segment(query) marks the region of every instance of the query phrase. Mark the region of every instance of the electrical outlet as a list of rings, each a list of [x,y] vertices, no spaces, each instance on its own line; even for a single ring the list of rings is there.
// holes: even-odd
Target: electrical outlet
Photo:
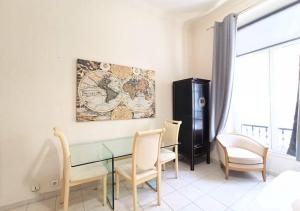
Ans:
[[[50,181],[50,186],[54,187],[58,185],[58,179],[54,179]]]
[[[32,185],[31,187],[31,191],[34,192],[38,192],[40,189],[40,185],[39,184],[37,185]]]

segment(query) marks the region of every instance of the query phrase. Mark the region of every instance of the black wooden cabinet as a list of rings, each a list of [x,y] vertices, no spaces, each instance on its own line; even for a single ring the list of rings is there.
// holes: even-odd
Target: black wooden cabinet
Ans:
[[[209,91],[210,81],[208,80],[194,78],[190,78],[173,82],[173,119],[182,121],[182,123],[179,134],[179,153],[189,160],[190,164],[191,170],[194,170],[194,166],[196,159],[205,154],[207,157],[207,163],[210,163],[210,154],[209,131],[209,109],[208,105],[209,99]]]

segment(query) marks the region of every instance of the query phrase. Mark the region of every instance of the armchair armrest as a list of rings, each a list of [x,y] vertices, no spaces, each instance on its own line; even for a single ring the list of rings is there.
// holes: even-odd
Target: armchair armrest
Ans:
[[[259,142],[249,137],[243,135],[239,135],[241,138],[240,142],[237,144],[242,148],[244,148],[257,154],[263,157],[267,157],[266,156],[268,150],[268,147],[266,145]]]
[[[268,147],[265,145],[249,137],[243,135],[231,133],[229,134],[222,134],[217,136],[217,140],[220,142],[223,147],[237,147],[249,150],[250,151],[263,157],[265,156],[268,150]]]
[[[221,162],[225,165],[228,163],[228,153],[225,145],[222,144],[218,139],[218,138],[216,139],[218,154],[219,154],[219,158]]]

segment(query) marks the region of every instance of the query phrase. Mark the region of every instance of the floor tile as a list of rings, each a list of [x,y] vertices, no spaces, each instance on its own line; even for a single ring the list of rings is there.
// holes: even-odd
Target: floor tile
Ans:
[[[189,185],[179,189],[180,190],[176,191],[183,195],[187,198],[192,201],[205,194],[203,192],[199,190],[199,188],[193,186],[195,185],[191,184]]]
[[[138,188],[138,203],[142,206],[151,202],[157,201],[157,192],[152,189],[146,185],[142,188]]]
[[[121,198],[119,200],[115,200],[115,210],[118,211],[129,211],[133,210],[133,201],[132,196],[129,196]],[[140,205],[138,203],[137,207],[138,205],[138,210],[142,211],[142,209]]]
[[[192,203],[182,209],[180,210],[183,211],[204,211],[202,209],[195,205],[195,204]]]
[[[178,189],[185,186],[189,184],[188,182],[181,177],[176,178],[178,179],[173,178],[175,179],[168,179],[163,181],[165,182],[173,188],[176,189]]]
[[[94,207],[90,209],[87,210],[86,208],[85,211],[112,211],[112,209],[108,206],[97,206],[99,207]]]
[[[181,194],[180,193],[176,191],[176,192],[171,193],[163,197],[163,201],[167,203],[173,210],[179,210],[183,208],[192,202],[189,200]]]
[[[145,211],[172,211],[172,210],[165,202],[161,200],[161,202],[160,206],[158,206],[156,201],[151,203],[145,204],[147,205],[142,206],[142,209]]]
[[[103,198],[102,189],[94,187],[89,187],[87,188],[82,190],[83,200],[84,207],[86,211],[89,210],[91,210],[96,207],[100,207],[103,206]]]
[[[227,207],[221,203],[212,198],[213,197],[208,196],[204,196],[199,198],[192,203],[194,203],[204,211],[222,211],[227,209]]]
[[[181,171],[179,176],[183,178],[186,181],[190,183],[197,181],[202,177],[205,176],[198,171],[192,171],[188,170],[186,171]]]
[[[126,182],[121,182],[120,184],[119,197],[121,198],[129,196],[133,195],[131,194],[132,190],[131,184],[127,182],[125,183]]]
[[[252,202],[254,201],[262,189],[262,185],[261,187],[259,184],[257,185],[245,194],[240,199],[235,202],[230,206],[232,210],[237,211],[246,211],[251,203]]]
[[[175,191],[175,189],[171,187],[168,183],[164,182],[162,182],[161,185],[161,196],[164,196]]]
[[[162,170],[162,177],[172,179],[176,178],[176,172],[173,166],[167,165],[166,168],[166,170]],[[180,169],[179,170],[180,172]]]
[[[82,195],[81,190],[77,190],[75,191],[71,191],[69,201],[69,211],[84,211],[84,207]],[[56,210],[59,211],[63,211],[63,204],[59,202],[59,197],[57,197],[56,204]]]
[[[238,200],[249,191],[249,189],[255,185],[255,183],[242,184],[238,183],[223,183],[220,187],[213,191],[209,192],[209,195],[218,201],[219,201],[226,205],[226,206],[230,206],[231,205]]]
[[[208,176],[204,177],[198,181],[194,182],[193,185],[195,187],[199,190],[204,193],[207,193],[218,188],[219,187],[225,182],[224,180],[219,178],[215,178],[214,176]]]

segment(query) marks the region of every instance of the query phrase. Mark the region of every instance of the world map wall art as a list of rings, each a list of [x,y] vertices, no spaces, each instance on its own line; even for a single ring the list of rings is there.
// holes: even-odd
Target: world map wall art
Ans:
[[[121,120],[129,119],[150,118],[155,116],[155,88],[154,71],[150,70],[145,70],[140,68],[130,67],[100,62],[77,59],[77,86],[76,109],[76,120],[81,121]]]

